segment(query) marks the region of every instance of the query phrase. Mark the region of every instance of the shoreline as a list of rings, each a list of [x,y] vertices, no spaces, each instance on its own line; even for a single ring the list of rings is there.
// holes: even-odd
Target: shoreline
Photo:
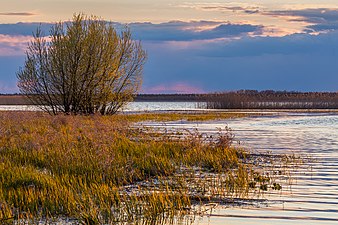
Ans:
[[[156,113],[163,114],[170,113],[193,114],[197,114],[220,113],[236,113],[259,114],[264,114],[287,113],[338,113],[338,109],[213,109],[197,108],[195,109],[163,109],[147,110],[149,109],[141,110],[122,110],[117,114],[145,114]],[[0,104],[0,111],[19,111],[23,112],[25,111],[29,112],[40,111],[36,106],[27,104]],[[143,102],[135,102],[136,104]],[[148,101],[144,103],[149,103]],[[157,101],[153,103],[158,103]]]
[[[315,113],[320,112],[338,112],[338,107],[337,109],[333,108],[277,108],[268,107],[264,108],[254,108],[256,107],[248,108],[234,108],[216,109],[206,108],[198,104],[207,103],[206,99],[199,98],[200,94],[159,94],[155,95],[141,94],[136,97],[134,101],[129,103],[141,104],[140,103],[150,104],[171,103],[175,103],[179,104],[184,103],[196,103],[195,109],[188,109],[191,111],[199,111],[222,112],[257,112],[261,113],[262,112],[311,112]],[[0,94],[0,107],[0,111],[4,111],[1,108],[20,107],[25,106],[30,107],[34,107],[24,95],[18,94]],[[149,110],[159,112],[163,111],[170,111],[168,110]],[[169,110],[172,111],[178,111],[176,110]]]

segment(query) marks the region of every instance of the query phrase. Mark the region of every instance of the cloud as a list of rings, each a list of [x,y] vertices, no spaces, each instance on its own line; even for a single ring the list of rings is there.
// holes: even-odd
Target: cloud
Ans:
[[[330,8],[315,8],[313,9],[288,10],[274,11],[266,12],[263,14],[267,15],[281,17],[286,17],[289,21],[298,22],[304,22],[309,23],[305,30],[307,32],[315,32],[332,31],[338,29],[338,9]]]
[[[32,35],[40,26],[40,28],[45,35],[49,35],[49,31],[52,25],[51,23],[25,23],[19,22],[21,23],[9,24],[0,24],[0,34],[9,35]]]
[[[0,34],[0,56],[15,56],[24,55],[24,53],[27,47],[28,42],[32,40],[33,38],[32,36],[14,35],[6,35]]]
[[[299,17],[296,19],[289,19],[292,21],[302,21],[312,23],[325,23],[338,21],[338,9],[318,8],[314,8],[316,9],[310,9],[290,10],[272,11],[264,13],[267,15],[280,16],[284,16],[291,17],[289,16],[295,17]]]
[[[227,11],[238,12],[242,12],[248,14],[256,14],[262,12],[259,9],[259,7],[249,7],[231,6],[203,6],[205,7],[201,7],[201,9],[215,11]]]
[[[241,24],[235,24],[219,21],[193,21],[189,22],[173,21],[159,24],[145,23],[134,23],[130,24],[133,34],[139,39],[143,40],[142,44],[148,53],[148,60],[145,66],[143,91],[147,93],[183,93],[245,89],[268,89],[309,91],[337,91],[338,76],[336,75],[338,70],[338,31],[325,32],[315,35],[307,32],[279,37],[254,36],[250,34],[260,32],[263,27]],[[31,36],[25,34],[36,29],[37,23],[21,24],[13,24],[10,30],[7,26],[0,25],[0,73],[0,82],[8,87],[15,87],[15,72],[23,63],[24,56],[16,54],[24,51],[23,46]],[[300,12],[291,19],[318,21],[308,26],[328,24],[336,20],[331,11],[332,16],[322,16],[326,19],[312,19],[314,12],[306,17],[299,16]],[[120,30],[123,24],[119,23],[114,23]],[[287,18],[287,12],[277,14]],[[24,30],[15,30],[17,25]],[[45,29],[52,24],[45,24]],[[6,58],[1,56],[7,52]],[[321,11],[323,15],[328,12]]]
[[[157,24],[151,23],[132,23],[128,24],[132,31],[134,38],[145,41],[180,41],[203,40],[210,40],[214,39],[238,37],[248,35],[253,33],[256,34],[261,34],[263,30],[262,26],[247,24],[233,24],[226,21],[192,21],[188,22],[178,21],[169,22]],[[0,34],[11,35],[31,35],[39,26],[46,36],[47,36],[52,25],[51,23],[17,23],[15,24],[0,24]],[[123,29],[124,24],[113,22],[113,25],[119,30]]]
[[[202,21],[192,21],[188,22],[176,21],[172,21],[172,22],[156,24],[150,23],[133,23],[129,24],[130,27],[134,34],[135,38],[142,40],[161,41],[180,41],[203,40],[209,40],[223,38],[229,38],[239,36],[247,35],[251,33],[257,33],[255,34],[262,33],[263,27],[249,24],[233,24],[228,22]]]
[[[206,3],[197,3],[187,2],[178,4],[177,7],[192,9],[203,11],[215,12],[219,18],[223,13],[225,17],[240,19],[245,19],[251,21],[251,24],[262,24],[266,28],[257,35],[271,36],[282,36],[298,32],[304,32],[313,34],[338,30],[338,9],[337,4],[294,4],[290,5],[286,4],[278,4],[273,7],[278,6],[285,10],[275,10],[262,3],[237,2],[231,1],[229,2],[219,3],[215,2],[215,3],[210,2]],[[278,20],[270,18],[272,17],[278,17]]]
[[[232,12],[239,13],[241,12],[247,14],[253,14],[260,13],[262,9],[262,7],[261,6],[250,3],[230,2],[228,3],[188,3],[180,4],[179,7],[186,8],[190,8],[198,10],[207,11],[228,12]]]
[[[209,40],[239,37],[247,35],[251,33],[259,34],[263,28],[260,26],[255,26],[247,24],[233,24],[225,22],[207,21],[193,21],[189,22],[175,21],[157,24],[149,23],[133,23],[129,24],[135,39],[138,39],[144,41],[171,41],[182,42],[182,46],[191,44],[190,42],[194,40]],[[24,55],[28,42],[32,40],[32,35],[39,26],[43,33],[47,36],[52,25],[52,23],[17,23],[15,24],[0,24],[0,55],[5,56]],[[113,25],[119,30],[123,29],[124,25],[123,24],[114,22]]]
[[[188,3],[180,4],[179,7],[188,8],[205,11],[213,11],[222,13],[226,13],[227,15],[231,15],[235,14],[237,18],[241,14],[256,14],[251,19],[255,22],[255,17],[260,16],[261,18],[268,17],[279,17],[289,22],[294,22],[307,23],[302,27],[304,27],[303,32],[313,33],[326,32],[338,30],[338,8],[325,8],[321,7],[315,8],[307,8],[280,10],[272,10],[258,4],[247,3],[233,2],[229,2],[227,3]],[[304,5],[303,3],[302,7],[311,7],[308,5]]]
[[[171,43],[170,49],[157,43],[152,46],[147,46],[149,60],[145,66],[144,83],[145,87],[165,87],[169,84],[173,84],[177,81],[184,79],[184,83],[200,88],[205,91],[214,91],[248,89],[263,89],[310,91],[337,91],[338,75],[338,42],[337,38],[338,32],[332,32],[327,34],[313,35],[304,33],[291,35],[283,37],[247,37],[230,41],[231,42],[219,41],[207,42],[188,46],[187,48],[175,47],[175,43]]]
[[[327,34],[312,35],[308,34],[295,34],[282,37],[247,37],[239,40],[226,43],[220,42],[208,43],[195,50],[195,54],[211,57],[233,57],[256,56],[277,54],[281,55],[304,54],[312,54],[327,53],[333,50],[338,50],[338,41],[333,40],[338,36],[338,32],[334,32]]]
[[[1,14],[0,12],[0,16],[31,16],[36,15],[36,14],[28,12],[2,12]]]

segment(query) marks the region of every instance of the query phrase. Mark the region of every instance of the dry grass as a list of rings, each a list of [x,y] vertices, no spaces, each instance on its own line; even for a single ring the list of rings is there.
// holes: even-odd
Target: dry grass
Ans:
[[[0,224],[41,220],[47,221],[63,218],[73,218],[84,224],[122,223],[136,221],[144,221],[144,218],[156,221],[163,221],[163,218],[176,218],[188,212],[192,204],[209,200],[247,196],[254,182],[272,185],[264,180],[257,180],[258,173],[253,171],[251,164],[246,162],[247,154],[244,150],[230,146],[232,137],[227,131],[219,136],[218,142],[207,141],[197,134],[174,138],[169,134],[161,134],[154,132],[146,132],[132,127],[131,121],[139,121],[143,117],[134,115],[109,117],[87,116],[58,116],[52,117],[46,114],[37,112],[0,112]]]
[[[224,112],[202,111],[189,111],[181,112],[156,113],[129,114],[121,114],[117,115],[120,119],[131,121],[129,122],[150,121],[157,121],[161,122],[172,121],[182,120],[191,121],[199,121],[216,120],[220,120],[244,117],[262,115],[258,113],[254,113],[230,112]]]

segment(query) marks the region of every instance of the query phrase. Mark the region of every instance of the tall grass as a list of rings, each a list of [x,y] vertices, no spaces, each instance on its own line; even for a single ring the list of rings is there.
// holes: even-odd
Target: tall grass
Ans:
[[[304,109],[338,109],[338,92],[298,92],[276,91],[268,90],[264,91],[246,90],[241,91],[216,93],[204,95],[200,97],[207,103],[203,104],[201,108],[216,109]]]
[[[251,164],[246,161],[247,153],[243,149],[231,147],[231,135],[226,132],[220,135],[217,142],[206,141],[198,135],[185,135],[180,138],[172,138],[171,134],[151,132],[135,128],[130,121],[136,120],[127,116],[108,117],[88,116],[61,116],[52,117],[43,113],[13,112],[0,112],[0,223],[5,224],[33,222],[39,220],[48,221],[65,218],[71,218],[83,224],[106,224],[148,220],[168,223],[168,218],[177,218],[189,212],[192,204],[218,199],[248,196],[250,189],[258,188],[252,185],[254,174]]]

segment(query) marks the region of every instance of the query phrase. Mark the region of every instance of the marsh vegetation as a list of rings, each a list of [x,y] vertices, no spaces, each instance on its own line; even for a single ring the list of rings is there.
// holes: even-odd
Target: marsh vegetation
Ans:
[[[91,116],[53,116],[40,112],[0,112],[0,224],[24,223],[65,219],[70,219],[83,224],[120,224],[131,222],[172,223],[188,214],[197,213],[200,205],[213,203],[224,204],[234,199],[250,198],[254,193],[260,195],[267,190],[280,191],[279,176],[284,175],[283,166],[274,166],[275,172],[270,172],[272,160],[278,165],[290,157],[278,157],[272,158],[255,155],[239,147],[232,147],[233,136],[229,129],[221,130],[213,137],[195,132],[163,132],[149,128],[135,126],[135,122],[152,117],[156,119],[155,115],[118,115],[113,117]],[[163,119],[166,116],[157,116]],[[270,164],[265,168],[265,163]]]
[[[225,92],[203,95],[200,97],[205,100],[206,104],[206,108],[211,109],[338,109],[338,92],[297,92],[279,91],[267,90],[263,91],[249,90],[241,90],[243,91]]]

